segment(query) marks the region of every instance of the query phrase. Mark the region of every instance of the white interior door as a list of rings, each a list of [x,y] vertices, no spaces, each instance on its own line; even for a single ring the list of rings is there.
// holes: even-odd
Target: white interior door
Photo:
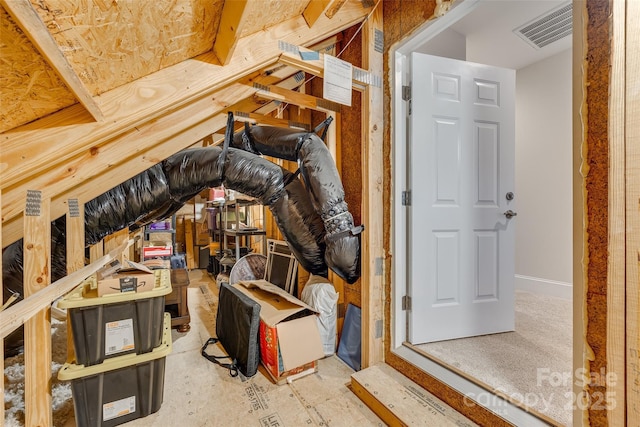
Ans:
[[[409,292],[412,307],[408,312],[408,340],[414,344],[509,331],[514,330],[514,227],[518,217],[508,217],[507,211],[515,211],[514,188],[515,90],[515,71],[413,52],[411,59],[411,88],[409,184],[411,195],[409,226]]]

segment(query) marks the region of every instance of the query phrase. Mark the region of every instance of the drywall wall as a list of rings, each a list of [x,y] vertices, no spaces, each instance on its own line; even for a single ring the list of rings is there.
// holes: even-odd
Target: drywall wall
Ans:
[[[516,227],[516,287],[548,293],[570,298],[572,277],[572,146],[572,124],[571,120],[572,96],[571,91],[572,67],[572,55],[570,49],[516,71],[516,199],[518,212]]]
[[[466,37],[462,34],[449,28],[447,28],[418,49],[415,51],[422,53],[454,59],[465,60],[466,58]]]

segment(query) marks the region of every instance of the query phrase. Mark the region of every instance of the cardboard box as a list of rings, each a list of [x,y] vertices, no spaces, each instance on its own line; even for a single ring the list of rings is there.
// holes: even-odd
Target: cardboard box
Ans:
[[[318,313],[309,306],[277,286],[265,280],[240,281],[234,286],[261,304],[260,320],[260,350],[261,362],[276,384],[282,384],[293,377],[315,372],[317,368],[317,360],[324,357],[323,345],[317,323],[316,317]]]
[[[118,262],[110,264],[97,272],[97,287],[98,297],[109,294],[128,292],[141,292],[153,290],[155,286],[155,277],[153,271],[144,265],[129,260],[125,260],[125,265],[122,265]]]
[[[143,259],[149,258],[160,257],[167,257],[173,255],[173,248],[170,243],[151,241],[153,242],[149,242],[145,241],[144,246],[142,250]]]

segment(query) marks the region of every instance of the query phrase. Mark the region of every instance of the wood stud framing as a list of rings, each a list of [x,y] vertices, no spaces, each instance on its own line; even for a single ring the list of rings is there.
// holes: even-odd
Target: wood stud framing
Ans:
[[[51,375],[51,328],[50,309],[48,305],[38,311],[24,323],[25,397],[25,425],[34,426],[52,426],[52,414],[50,381]],[[24,229],[23,273],[24,287],[24,297],[27,298],[46,288],[50,283],[50,258],[51,234],[50,199],[41,199],[41,193],[36,191],[30,191],[25,212]]]
[[[626,425],[640,425],[640,98],[636,95],[640,94],[640,29],[637,25],[640,21],[640,4],[634,1],[630,2],[616,1],[626,7],[626,92],[625,104],[626,108],[625,125],[626,144],[625,148],[626,206],[626,368],[626,394],[623,399],[616,395],[616,399],[619,404],[626,401]],[[623,382],[619,375],[618,380]],[[619,191],[616,187],[614,191]]]
[[[363,182],[362,187],[362,221],[366,228],[361,237],[362,259],[362,345],[362,367],[368,367],[384,360],[383,334],[377,335],[376,331],[382,332],[382,324],[384,317],[383,297],[384,293],[383,272],[376,272],[376,258],[382,259],[384,253],[383,232],[383,111],[383,97],[382,88],[370,85],[365,88],[362,99],[362,135],[364,139],[362,157]],[[362,44],[362,64],[364,69],[379,70],[383,69],[383,59],[382,50],[377,50],[374,41],[376,32],[382,32],[383,26],[382,6],[380,4],[373,11],[363,27]]]
[[[607,413],[609,425],[624,425],[625,413],[624,405],[616,403],[624,401],[625,391],[623,378],[625,369],[625,244],[625,158],[625,47],[624,38],[625,24],[624,1],[617,0],[611,3],[614,8],[611,21],[616,42],[612,46],[612,62],[609,121],[610,135],[610,151],[609,183],[620,191],[609,191],[609,223],[608,228],[609,250],[609,258],[607,276],[607,308],[609,312],[607,324],[607,372],[615,373],[617,380],[607,384],[606,404],[613,409]]]

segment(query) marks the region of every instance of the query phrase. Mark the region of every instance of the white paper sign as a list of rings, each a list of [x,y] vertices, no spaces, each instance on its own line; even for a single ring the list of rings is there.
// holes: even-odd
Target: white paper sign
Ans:
[[[324,54],[324,63],[323,98],[329,100],[351,107],[352,91],[352,64],[330,55]]]

